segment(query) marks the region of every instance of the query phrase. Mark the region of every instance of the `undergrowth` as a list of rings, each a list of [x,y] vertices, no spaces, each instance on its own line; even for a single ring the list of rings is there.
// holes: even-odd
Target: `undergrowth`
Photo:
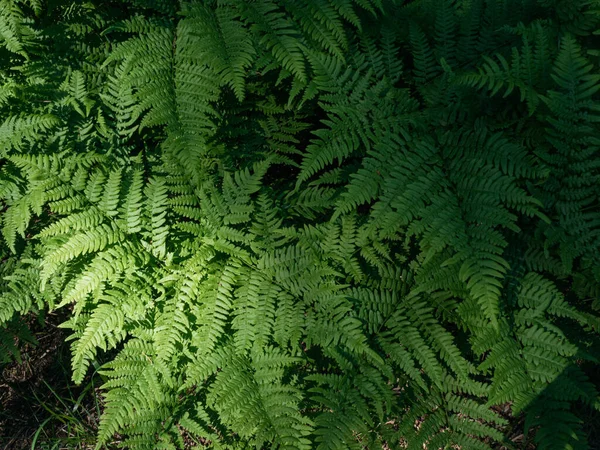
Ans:
[[[217,448],[330,449],[484,449],[533,445],[539,449],[587,449],[594,445],[594,427],[585,423],[600,407],[597,372],[600,349],[600,79],[599,0],[91,0],[0,0],[0,360],[4,365],[25,355],[14,342],[35,339],[23,316],[60,312],[70,355],[69,376],[83,391],[43,379],[32,392],[50,419],[36,424],[37,443],[49,438],[50,424],[99,449],[112,444],[129,449]],[[82,411],[82,392],[94,390],[101,379],[102,400]],[[100,413],[98,425],[85,421]]]

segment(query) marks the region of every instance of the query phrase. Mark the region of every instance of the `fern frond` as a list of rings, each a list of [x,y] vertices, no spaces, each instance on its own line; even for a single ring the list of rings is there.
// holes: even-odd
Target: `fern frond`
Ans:
[[[124,321],[124,315],[122,310],[116,305],[112,303],[103,303],[96,308],[87,322],[84,330],[81,335],[77,334],[73,346],[73,357],[72,361],[73,371],[73,381],[78,384],[82,382],[91,361],[96,355],[97,349],[101,349],[105,351],[109,348],[113,348],[126,336],[123,329]]]
[[[95,229],[77,233],[70,237],[66,242],[47,254],[42,263],[42,285],[44,285],[53,274],[64,264],[80,256],[105,249],[109,246],[123,240],[124,236],[120,231],[112,226],[106,224],[102,224]]]
[[[186,25],[194,33],[195,51],[209,62],[215,74],[218,74],[222,81],[231,87],[239,101],[243,101],[245,94],[245,74],[253,59],[255,52],[251,37],[240,18],[240,13],[232,7],[225,6],[214,10],[210,8],[195,5],[186,11]]]
[[[275,2],[265,1],[258,3],[242,3],[241,8],[241,15],[248,23],[251,31],[257,35],[260,45],[264,46],[281,65],[301,81],[306,83],[306,67],[303,42],[298,39],[299,32],[279,9]]]
[[[172,398],[166,391],[161,381],[161,370],[153,361],[154,355],[151,345],[139,340],[133,340],[128,342],[115,360],[106,364],[101,372],[110,379],[104,384],[106,407],[100,423],[96,448],[99,449],[112,438],[114,433],[127,427],[128,424],[139,424],[137,428],[132,426],[134,434],[140,434],[153,438],[153,432],[160,430],[160,421],[165,419],[165,409],[160,406],[172,403]],[[144,421],[144,415],[149,417]]]
[[[14,116],[7,118],[0,126],[0,154],[5,157],[12,148],[18,152],[22,151],[24,140],[30,144],[40,139],[40,134],[48,131],[57,126],[60,122],[58,118],[51,114],[45,114],[41,115],[28,115],[24,117]]]
[[[169,228],[167,223],[168,199],[168,190],[163,180],[159,178],[149,180],[145,190],[147,212],[149,219],[149,229],[152,252],[159,258],[163,258],[166,253],[166,244]]]

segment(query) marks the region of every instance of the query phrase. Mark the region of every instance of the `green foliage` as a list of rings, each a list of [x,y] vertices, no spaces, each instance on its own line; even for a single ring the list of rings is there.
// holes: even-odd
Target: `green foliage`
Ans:
[[[120,437],[122,448],[141,449],[200,447],[305,449],[426,448],[487,449],[509,444],[507,421],[495,407],[509,405],[514,421],[524,417],[524,432],[541,449],[589,448],[577,406],[600,408],[598,389],[591,375],[598,365],[600,317],[600,117],[597,39],[600,5],[595,1],[389,0],[155,1],[85,2],[0,0],[0,195],[2,224],[0,298],[0,363],[19,356],[14,337],[31,340],[19,316],[48,309],[68,308],[74,382],[81,383],[92,364],[101,366],[105,406],[99,429],[97,449]]]

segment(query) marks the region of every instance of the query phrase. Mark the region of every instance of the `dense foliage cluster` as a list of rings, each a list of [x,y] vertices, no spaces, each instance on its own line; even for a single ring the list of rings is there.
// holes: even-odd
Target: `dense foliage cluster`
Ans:
[[[579,410],[600,407],[594,376],[600,355],[600,1],[596,0],[61,0],[0,0],[0,201],[1,207],[0,362],[19,356],[14,337],[29,338],[21,317],[29,312],[69,307],[73,380],[80,383],[94,362],[103,360],[105,406],[98,436],[99,449],[117,434],[127,449],[176,449],[195,441],[199,448],[357,449],[370,448],[489,449],[506,444],[505,421],[495,407],[507,404],[540,449],[588,449]]]

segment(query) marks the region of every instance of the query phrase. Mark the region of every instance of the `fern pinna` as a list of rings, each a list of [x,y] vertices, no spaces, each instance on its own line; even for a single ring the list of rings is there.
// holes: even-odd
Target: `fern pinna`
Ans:
[[[0,111],[0,196],[2,203],[2,278],[0,282],[0,363],[19,356],[14,337],[32,340],[20,317],[30,312],[68,307],[70,319],[62,325],[71,332],[73,381],[82,382],[91,364],[103,363],[105,406],[98,433],[98,449],[120,436],[122,448],[221,448],[376,449],[514,448],[509,431],[517,425],[539,449],[589,449],[581,412],[600,408],[597,381],[600,318],[600,116],[597,38],[600,22],[598,0],[350,0],[68,1],[0,0]]]

